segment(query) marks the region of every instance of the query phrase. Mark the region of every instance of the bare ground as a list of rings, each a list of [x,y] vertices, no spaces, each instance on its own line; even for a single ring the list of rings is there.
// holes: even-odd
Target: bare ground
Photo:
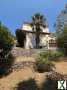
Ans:
[[[24,81],[22,80],[27,80],[31,78],[34,78],[35,79],[37,84],[40,86],[42,82],[43,82],[46,77],[45,78],[46,73],[38,73],[33,70],[33,68],[28,67],[30,68],[26,67],[25,68],[20,70],[21,71],[15,71],[9,75],[0,79],[0,90],[15,90],[15,88],[19,82]],[[53,62],[55,65],[56,66],[56,70],[54,70],[60,73],[67,74],[67,62],[63,61],[59,61],[61,62]],[[29,60],[31,60],[30,58]],[[25,59],[26,59],[26,58],[25,57]]]
[[[59,72],[59,73],[67,75],[67,61],[61,61],[57,62],[54,62],[56,69],[55,71]]]

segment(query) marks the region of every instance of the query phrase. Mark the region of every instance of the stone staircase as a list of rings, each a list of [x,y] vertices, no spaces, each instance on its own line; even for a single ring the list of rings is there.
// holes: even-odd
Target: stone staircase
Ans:
[[[37,54],[46,50],[42,49],[25,49],[14,47],[12,50],[12,54],[16,57],[22,56],[31,57],[32,57]]]

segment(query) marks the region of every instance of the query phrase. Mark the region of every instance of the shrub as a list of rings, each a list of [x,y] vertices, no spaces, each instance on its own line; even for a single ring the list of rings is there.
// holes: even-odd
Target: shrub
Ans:
[[[12,47],[14,43],[14,39],[12,34],[11,33],[8,28],[0,23],[0,76],[1,76],[7,73],[9,70],[12,64],[14,59],[13,58],[13,57],[10,52],[11,52]]]
[[[49,56],[49,60],[57,61],[58,60],[62,57],[64,57],[64,56],[63,52],[59,51],[53,51],[51,52],[50,52]]]
[[[46,71],[51,71],[53,67],[55,68],[53,64],[49,61],[49,52],[43,52],[41,53],[40,53],[38,57],[36,59],[35,66],[35,70],[41,72],[46,72],[44,71],[48,72]]]
[[[0,59],[0,77],[2,77],[9,74],[11,71],[12,73],[11,67],[14,62],[14,58],[12,54],[11,53],[5,58]]]
[[[54,61],[60,60],[58,59],[64,56],[64,54],[62,52],[58,51],[44,51],[46,52],[41,52],[36,58],[35,67],[34,65],[35,69],[36,70],[40,72],[49,71],[53,70],[53,68],[55,68],[51,61],[53,60]]]
[[[4,51],[5,50],[8,54],[8,50],[9,52],[12,47],[14,43],[14,39],[13,36],[7,27],[1,24],[0,25],[0,50],[2,47]]]
[[[56,60],[62,57],[64,57],[64,53],[60,51],[53,51],[50,50],[40,53],[38,59],[41,60],[39,59],[44,59],[45,60],[46,58],[47,62],[49,60]]]

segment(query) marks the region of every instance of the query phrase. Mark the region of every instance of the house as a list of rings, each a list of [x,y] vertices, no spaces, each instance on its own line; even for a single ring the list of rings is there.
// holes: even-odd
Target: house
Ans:
[[[23,42],[24,44],[24,48],[27,49],[36,48],[36,31],[34,26],[34,32],[31,25],[31,23],[25,22],[22,26],[20,30],[22,30],[25,34],[25,38]],[[41,31],[39,37],[40,41],[39,44],[39,48],[45,48],[49,49],[50,44],[49,46],[50,42],[49,44],[50,40],[55,41],[56,38],[53,36],[54,37],[50,37],[52,36],[50,32],[49,31],[49,27],[45,26],[47,27],[44,26],[43,28],[41,25],[40,29],[41,27]]]

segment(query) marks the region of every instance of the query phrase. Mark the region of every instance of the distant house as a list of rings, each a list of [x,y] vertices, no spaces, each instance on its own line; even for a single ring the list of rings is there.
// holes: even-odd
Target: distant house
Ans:
[[[25,38],[23,42],[24,43],[24,47],[25,49],[35,48],[36,47],[36,41],[35,42],[36,34],[35,33],[36,33],[36,30],[33,31],[32,26],[31,26],[31,23],[28,23],[26,22],[22,25],[21,30],[23,30],[23,32],[25,32]],[[55,36],[52,36],[52,34],[49,32],[49,27],[40,27],[41,28],[40,36],[39,35],[40,43],[39,43],[40,48],[46,48],[49,49],[50,47],[53,47],[53,46],[50,46],[53,45],[53,42],[55,45],[56,37]],[[53,41],[50,43],[51,40]],[[51,43],[52,43],[52,44]],[[51,45],[50,44],[51,44]]]

